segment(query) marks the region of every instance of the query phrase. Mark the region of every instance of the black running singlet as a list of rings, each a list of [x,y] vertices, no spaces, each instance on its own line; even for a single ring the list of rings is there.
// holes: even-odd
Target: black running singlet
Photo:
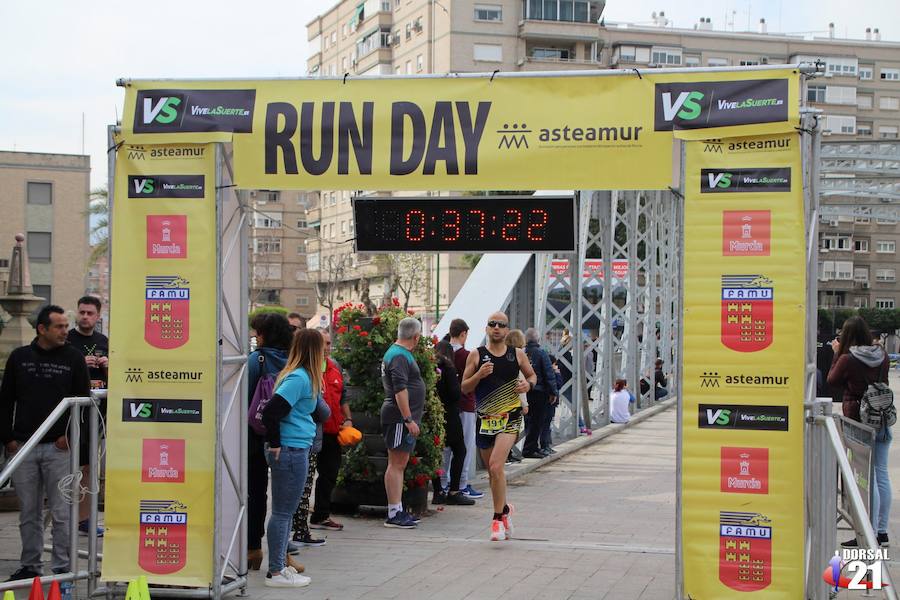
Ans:
[[[499,357],[492,355],[484,345],[477,349],[479,357],[479,367],[486,362],[490,361],[494,364],[493,372],[477,384],[475,391],[477,413],[484,415],[496,415],[510,412],[522,406],[519,394],[515,391],[520,371],[515,348],[507,346],[505,354]]]

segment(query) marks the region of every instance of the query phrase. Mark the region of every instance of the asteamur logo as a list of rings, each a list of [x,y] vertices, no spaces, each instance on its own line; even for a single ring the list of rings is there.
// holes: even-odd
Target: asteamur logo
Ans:
[[[783,121],[787,120],[788,79],[763,79],[717,82],[675,83],[655,84],[655,117],[654,130],[659,131],[670,131],[674,129],[698,129]]]

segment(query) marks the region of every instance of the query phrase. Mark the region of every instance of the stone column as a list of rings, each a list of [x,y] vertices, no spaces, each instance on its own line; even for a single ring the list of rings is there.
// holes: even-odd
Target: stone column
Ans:
[[[0,356],[3,360],[0,369],[5,365],[5,359],[13,349],[31,343],[35,336],[35,330],[27,319],[36,308],[40,306],[45,299],[34,295],[30,280],[30,273],[24,245],[25,236],[20,233],[15,236],[16,243],[13,249],[10,264],[9,282],[6,295],[0,297],[0,304],[11,317],[5,324],[0,335]]]

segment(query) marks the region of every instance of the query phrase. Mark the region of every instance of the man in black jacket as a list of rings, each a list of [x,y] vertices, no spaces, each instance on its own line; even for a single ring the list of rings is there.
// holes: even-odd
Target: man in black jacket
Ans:
[[[37,336],[30,345],[18,348],[9,355],[0,391],[0,437],[9,455],[13,455],[37,430],[64,397],[89,396],[90,380],[84,357],[75,347],[66,344],[68,321],[62,308],[49,304],[39,312],[36,326]],[[66,436],[67,416],[62,416],[50,429],[20,465],[11,478],[20,503],[21,566],[9,580],[28,579],[42,575],[43,531],[43,502],[45,493],[52,521],[53,544],[51,566],[55,574],[69,571],[69,508],[59,488],[60,480],[70,473],[69,443]]]
[[[558,394],[556,375],[548,354],[539,345],[540,336],[536,328],[528,328],[525,333],[526,341],[525,352],[537,377],[537,382],[531,391],[527,393],[529,412],[526,416],[526,434],[523,449],[523,457],[528,458],[544,458],[550,451],[543,452],[539,448],[540,437],[545,419],[545,414],[549,409],[551,403],[556,401]]]

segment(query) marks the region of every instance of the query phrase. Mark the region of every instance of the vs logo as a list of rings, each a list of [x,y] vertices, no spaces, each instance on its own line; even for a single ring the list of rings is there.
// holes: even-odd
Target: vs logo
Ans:
[[[727,408],[711,409],[707,408],[706,411],[706,421],[709,426],[728,426],[732,420],[731,416],[732,414],[732,410]]]
[[[156,188],[156,183],[154,179],[149,177],[143,178],[138,178],[134,177],[132,181],[135,195],[145,195],[147,196],[152,195]]]
[[[153,123],[164,125],[172,124],[179,116],[178,108],[184,104],[184,96],[162,96],[158,98],[148,97],[143,98],[143,113],[142,120],[145,125]]]
[[[671,92],[665,92],[661,94],[663,113],[665,121],[672,121],[677,117],[683,120],[691,121],[699,117],[702,111],[702,106],[700,103],[706,95],[698,91],[684,91],[679,93],[673,101]]]
[[[728,172],[723,172],[719,173],[707,173],[708,181],[709,188],[717,188],[726,189],[731,186],[733,174]]]
[[[129,413],[130,420],[150,420],[153,416],[153,405],[149,402],[129,402],[126,407]]]

